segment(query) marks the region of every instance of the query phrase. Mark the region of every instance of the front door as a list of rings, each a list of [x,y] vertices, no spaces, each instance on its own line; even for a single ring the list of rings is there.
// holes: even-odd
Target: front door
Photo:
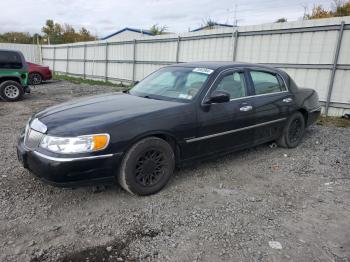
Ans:
[[[248,88],[247,73],[243,70],[232,70],[223,71],[214,83],[212,87],[204,99],[215,91],[224,91],[230,95],[230,101],[222,103],[214,103],[202,110],[198,109],[198,128],[197,137],[189,141],[197,144],[200,151],[200,155],[208,155],[217,152],[231,150],[249,145],[253,142],[253,133],[249,126],[253,124],[254,118],[254,109],[252,103],[253,97],[250,97],[250,93]]]

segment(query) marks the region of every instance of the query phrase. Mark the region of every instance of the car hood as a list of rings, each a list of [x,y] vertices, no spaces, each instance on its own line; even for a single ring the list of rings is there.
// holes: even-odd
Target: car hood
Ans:
[[[174,107],[180,106],[185,104],[179,102],[159,100],[144,98],[122,93],[112,93],[107,94],[77,99],[48,108],[34,115],[47,127],[47,133],[54,135],[80,135],[88,133],[92,133],[105,132],[105,128],[121,121],[126,121],[130,119],[154,112]]]

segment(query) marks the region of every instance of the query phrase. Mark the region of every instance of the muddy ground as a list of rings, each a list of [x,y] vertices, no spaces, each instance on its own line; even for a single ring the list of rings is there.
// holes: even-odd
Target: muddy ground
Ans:
[[[131,196],[113,184],[99,192],[89,187],[73,189],[60,189],[42,183],[21,166],[16,158],[15,145],[18,136],[30,115],[48,106],[77,97],[113,91],[110,87],[77,85],[66,82],[56,82],[38,86],[23,101],[14,103],[0,102],[0,156],[0,261],[350,261],[350,128],[314,126],[307,130],[303,143],[296,149],[271,148],[266,144],[194,166],[177,170],[167,187],[158,194],[148,197]]]

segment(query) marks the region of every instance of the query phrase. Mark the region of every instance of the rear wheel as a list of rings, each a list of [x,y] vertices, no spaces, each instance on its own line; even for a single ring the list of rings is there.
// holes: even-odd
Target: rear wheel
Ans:
[[[164,140],[156,137],[148,137],[138,142],[131,147],[123,158],[118,175],[118,182],[125,190],[133,194],[142,195],[148,195],[156,193],[162,189],[167,183],[173,172],[175,164],[175,159],[172,147]]]
[[[296,112],[289,118],[283,130],[281,137],[277,140],[277,144],[282,147],[289,148],[293,148],[299,145],[303,137],[305,129],[305,120],[303,116],[300,112]]]
[[[1,98],[5,100],[5,101],[12,102],[16,101],[21,100],[24,94],[24,91],[22,85],[15,81],[9,80],[0,84],[0,94]]]
[[[29,76],[29,84],[33,85],[37,85],[42,83],[42,76],[38,73],[30,73]]]

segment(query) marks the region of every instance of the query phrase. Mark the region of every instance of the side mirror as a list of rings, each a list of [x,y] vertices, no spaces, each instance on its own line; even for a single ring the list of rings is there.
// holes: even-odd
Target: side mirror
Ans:
[[[205,104],[219,103],[223,103],[231,101],[230,100],[230,94],[226,92],[222,91],[215,91],[210,95],[211,96],[206,99]]]
[[[134,87],[136,85],[140,82],[138,81],[134,81],[133,84]]]

